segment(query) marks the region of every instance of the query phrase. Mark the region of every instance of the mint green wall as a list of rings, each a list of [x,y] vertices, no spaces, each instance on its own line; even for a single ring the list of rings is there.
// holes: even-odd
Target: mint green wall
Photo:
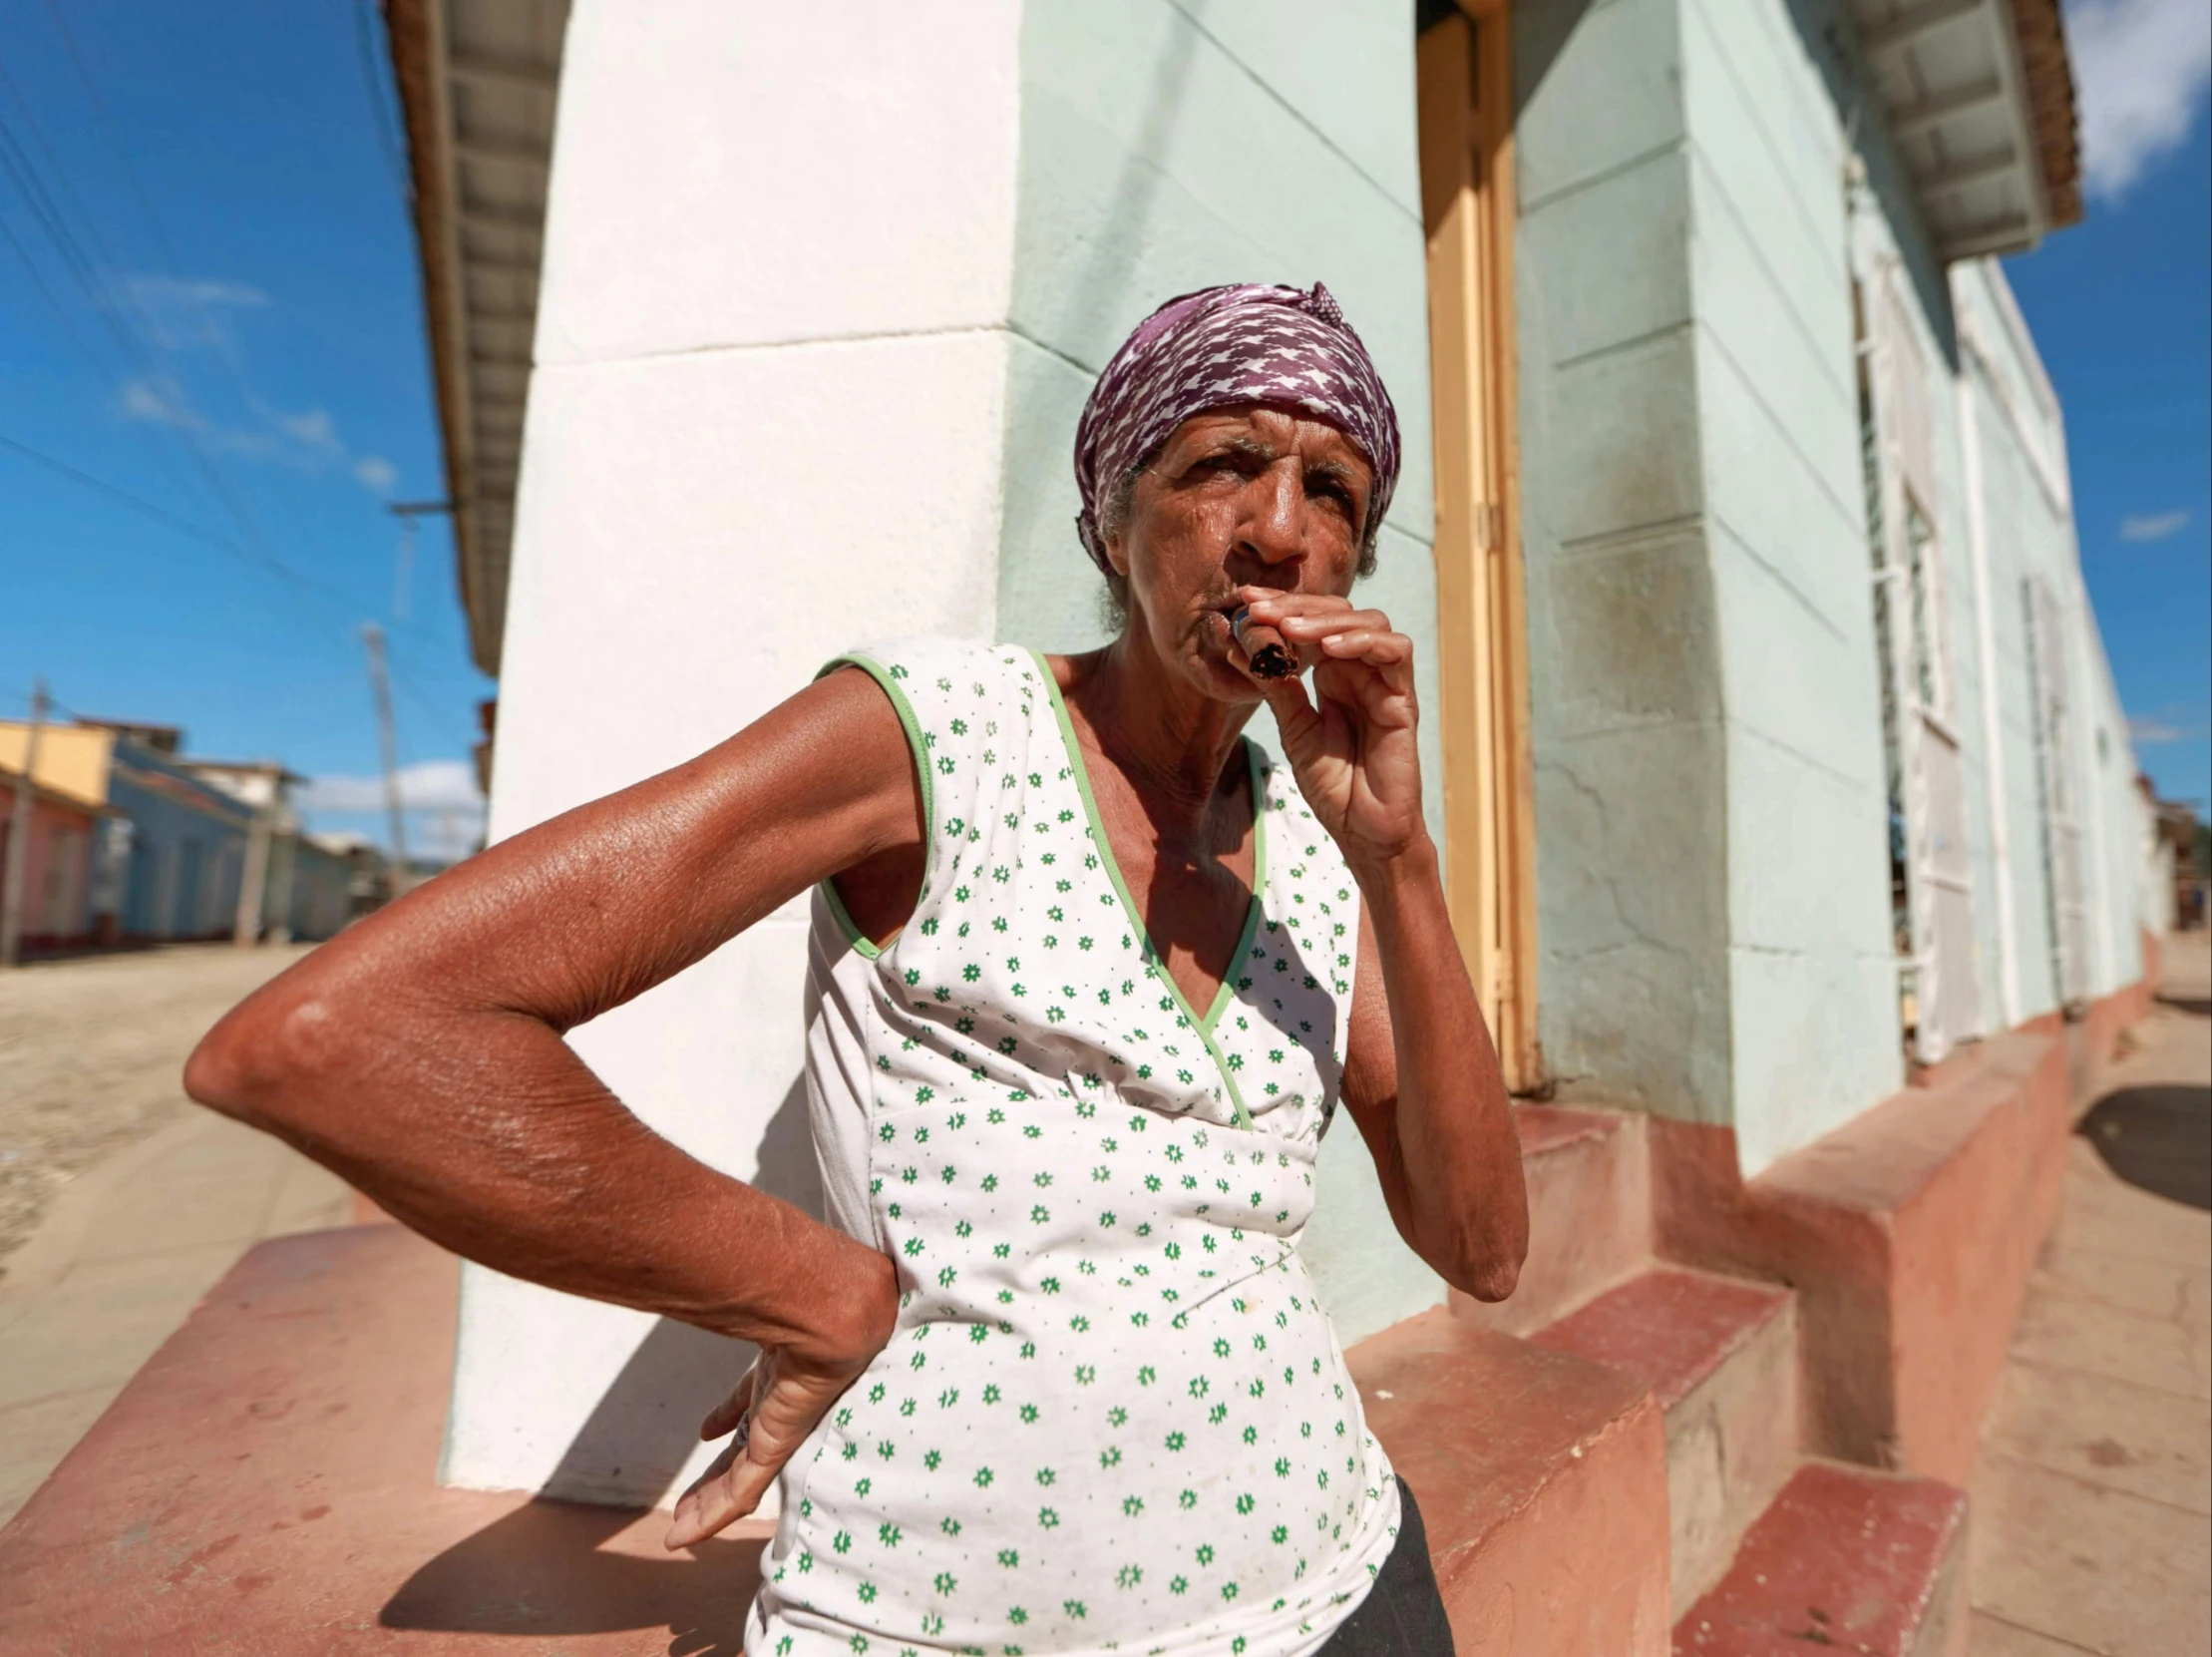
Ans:
[[[1979,261],[1958,271],[1953,286],[1962,321],[1982,344],[1988,360],[1970,353],[1966,371],[1977,405],[1985,490],[2001,729],[2023,1019],[2049,1011],[2060,1003],[2052,952],[2053,919],[2045,863],[2024,584],[2036,575],[2049,583],[2066,617],[2068,680],[2075,703],[2075,782],[2084,815],[2084,885],[2090,905],[2089,980],[2093,994],[2105,995],[2141,977],[2141,805],[2132,785],[2136,764],[2097,626],[2080,582],[2076,536],[2065,489],[2062,421],[1995,266]],[[1983,866],[1991,909],[1998,900],[1995,869]]]
[[[1842,122],[1796,17],[1776,0],[1681,0],[1684,97],[1690,148],[1691,263],[1708,542],[1721,646],[1726,755],[1733,1113],[1743,1165],[1752,1170],[1847,1119],[1903,1082],[1901,1036],[1889,917],[1888,810],[1862,470]]]
[[[2139,840],[2124,728],[2075,572],[2071,519],[2045,500],[2010,429],[1986,409],[1981,420],[1998,649],[1994,685],[1981,664],[1956,394],[1962,362],[1951,290],[1852,54],[1853,29],[1838,0],[1521,0],[1514,8],[1520,219],[1516,249],[1525,559],[1528,563],[1542,1040],[1563,1094],[1734,1126],[1747,1172],[1836,1128],[1901,1085],[1903,1064],[1890,906],[1881,698],[1862,473],[1852,280],[1892,258],[1930,375],[1949,655],[1976,873],[1977,972],[1985,1031],[2004,1024],[1984,698],[1999,698],[2024,1018],[2054,1004],[2020,582],[2041,569],[2067,604],[2083,799],[2098,802],[2083,854],[2091,861],[2092,977],[2100,993],[2134,978]],[[2046,444],[2063,456],[2052,409]]]
[[[1405,460],[1392,511],[1381,533],[1378,572],[1359,592],[1418,641],[1423,704],[1435,707],[1433,521],[1423,237],[1419,216],[1412,20],[1407,0],[1032,0],[1022,22],[1019,180],[998,607],[1000,634],[1051,650],[1083,649],[1104,641],[1099,581],[1072,533],[1077,501],[1069,463],[1074,427],[1093,378],[1128,331],[1163,300],[1202,286],[1234,280],[1325,281],[1375,356],[1399,412]],[[1441,1284],[1395,1239],[1358,1134],[1342,1121],[1323,1145],[1320,1208],[1303,1244],[1347,1342],[1443,1298]],[[1441,833],[1441,763],[1433,719],[1423,730],[1430,826]]]
[[[1692,157],[1683,118],[1680,19],[1676,0],[1523,0],[1514,8],[1518,220],[1515,252],[1523,557],[1527,568],[1541,1041],[1561,1094],[1724,1124],[1732,1112],[1723,657],[1708,537],[1689,242]]]

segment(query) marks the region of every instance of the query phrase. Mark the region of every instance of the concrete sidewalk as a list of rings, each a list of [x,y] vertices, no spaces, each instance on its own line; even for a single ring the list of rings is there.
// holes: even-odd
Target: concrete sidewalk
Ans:
[[[195,1108],[143,1141],[113,1155],[65,1185],[0,1284],[0,1524],[12,1517],[124,1386],[245,1250],[266,1237],[351,1223],[354,1199],[343,1182],[275,1140]]]
[[[2139,1189],[2115,1176],[2085,1138],[2072,1140],[2064,1212],[2031,1283],[1971,1488],[1971,1583],[1974,1657],[2188,1657],[2212,1651],[2212,1219],[2202,1210]],[[2212,970],[2204,933],[2169,939],[2161,1001],[2127,1038],[2083,1105],[2118,1089],[2164,1084],[2201,1089],[2212,1086],[2212,1023],[2203,1012]]]

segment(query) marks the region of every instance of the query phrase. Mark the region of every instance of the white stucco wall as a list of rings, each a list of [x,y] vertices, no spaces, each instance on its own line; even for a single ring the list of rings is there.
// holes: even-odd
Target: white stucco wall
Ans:
[[[580,0],[569,26],[553,169],[540,328],[520,490],[491,826],[499,838],[698,753],[806,684],[823,659],[858,641],[922,631],[987,638],[993,631],[1016,154],[1018,5],[979,0],[854,10],[666,0],[646,8]],[[695,1424],[751,1355],[699,1332],[553,1293],[469,1268],[444,1476],[453,1482],[608,1499],[656,1499],[704,1458]],[[658,990],[573,1034],[574,1046],[644,1120],[716,1166],[801,1202],[819,1200],[800,1077],[805,924],[795,905]]]

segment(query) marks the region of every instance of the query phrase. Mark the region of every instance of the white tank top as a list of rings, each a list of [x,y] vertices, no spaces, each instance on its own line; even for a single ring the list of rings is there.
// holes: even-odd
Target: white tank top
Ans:
[[[857,933],[827,886],[814,899],[807,1072],[816,1143],[834,1223],[895,1258],[903,1292],[893,1339],[792,1460],[745,1647],[752,1657],[901,1657],[936,1650],[1007,1656],[1103,1652],[1283,1657],[1314,1651],[1364,1597],[1396,1534],[1399,1499],[1295,1243],[1313,1207],[1315,1151],[1339,1095],[1356,951],[1357,891],[1334,844],[1294,789],[1250,745],[1259,822],[1254,904],[1227,980],[1204,1014],[1188,1005],[1153,951],[1111,855],[1058,689],[1042,660],[1021,649],[921,639],[840,659],[872,673],[900,712],[923,779],[927,867],[912,921],[882,952]]]

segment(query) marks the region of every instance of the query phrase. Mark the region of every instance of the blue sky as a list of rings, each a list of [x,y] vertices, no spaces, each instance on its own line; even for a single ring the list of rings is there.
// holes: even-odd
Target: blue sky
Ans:
[[[2204,0],[2136,0],[2067,9],[2091,178],[2085,220],[2006,267],[2064,408],[2082,566],[2141,764],[2164,795],[2207,806],[2212,763],[2212,130],[2207,130],[2205,70],[2212,13]]]
[[[0,168],[0,217],[38,273],[0,235],[0,497],[6,500],[5,602],[0,604],[0,713],[17,714],[32,674],[45,674],[68,709],[184,724],[197,753],[277,758],[318,779],[328,807],[369,806],[377,754],[358,625],[372,618],[392,628],[401,748],[415,796],[448,809],[418,819],[416,842],[474,830],[466,762],[477,701],[495,688],[467,664],[446,526],[425,525],[402,618],[396,586],[400,532],[385,502],[442,496],[435,418],[381,38],[370,0],[149,6],[113,0],[0,0],[0,120],[71,236],[65,256]],[[2008,267],[2065,405],[2084,567],[2142,762],[2168,796],[2212,796],[2207,615],[2212,613],[2212,498],[2207,485],[2212,154],[2205,115],[2204,0],[2092,0],[2069,5],[2093,181],[2088,220]],[[179,532],[6,446],[19,443],[187,522],[228,549]],[[315,825],[381,831],[374,811],[322,809]],[[58,12],[92,86],[89,91],[55,21]]]

